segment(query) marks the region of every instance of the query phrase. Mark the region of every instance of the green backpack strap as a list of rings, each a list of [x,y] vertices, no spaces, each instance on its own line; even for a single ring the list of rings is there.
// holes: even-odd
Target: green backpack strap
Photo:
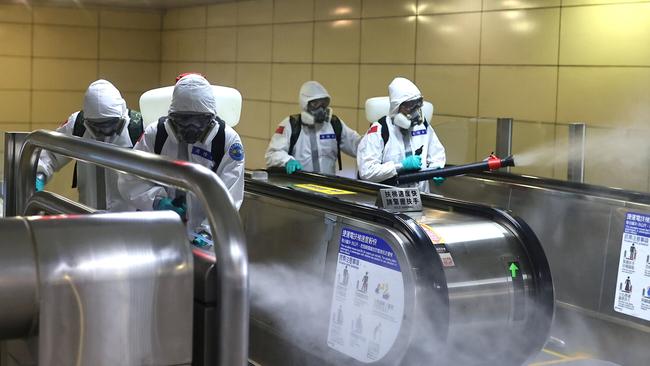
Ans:
[[[162,151],[164,145],[167,140],[168,136],[165,126],[166,120],[167,122],[167,117],[160,117],[157,123],[157,130],[155,138],[154,151],[155,154],[160,155]]]
[[[76,116],[73,128],[73,136],[81,137],[85,134],[86,128],[84,124],[84,114],[83,110],[78,112],[77,116]],[[78,184],[77,177],[77,167],[78,163],[76,161],[75,163],[72,180],[72,188],[77,188]]]
[[[339,170],[342,170],[342,160],[340,148],[342,136],[342,124],[339,118],[335,115],[333,115],[330,122],[331,123],[336,137],[337,145],[337,156],[338,160]]]
[[[290,139],[289,151],[289,155],[293,156],[294,150],[296,144],[301,131],[301,125],[302,127],[301,118],[301,114],[295,115],[290,115],[289,120],[292,131]]]
[[[217,124],[218,131],[216,135],[212,141],[211,147],[211,151],[213,163],[212,172],[216,173],[218,168],[222,161],[225,154],[225,136],[226,122],[219,118],[220,117],[215,117]]]
[[[384,147],[386,145],[388,141],[390,136],[390,132],[387,123],[386,118],[385,116],[378,120],[378,122],[382,128],[381,133],[382,139],[384,143]]]
[[[133,146],[134,146],[140,138],[144,132],[143,118],[141,113],[138,111],[129,109],[128,113],[130,121],[127,127],[129,134],[129,136]]]
[[[81,111],[79,111],[75,119],[74,125],[73,128],[73,136],[81,137],[85,134],[86,128],[84,124],[84,113],[82,109]]]

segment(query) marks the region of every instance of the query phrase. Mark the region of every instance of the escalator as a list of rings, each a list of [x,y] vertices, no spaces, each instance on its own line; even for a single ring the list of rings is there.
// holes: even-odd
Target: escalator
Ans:
[[[240,212],[247,238],[251,277],[251,321],[250,360],[261,365],[478,365],[520,365],[537,354],[546,342],[553,315],[554,292],[547,261],[539,241],[523,221],[503,211],[476,204],[421,195],[422,210],[398,214],[377,208],[376,201],[381,185],[307,173],[292,175],[270,172],[266,180],[253,179],[253,172],[246,178],[246,196]],[[212,299],[206,295],[202,311],[209,325]],[[195,257],[209,262],[210,248],[197,257],[195,248]],[[212,356],[208,348],[200,351],[209,360]]]
[[[630,218],[650,220],[650,195],[646,193],[586,184],[497,172],[451,177],[441,186],[432,188],[432,193],[452,199],[461,199],[507,210],[526,221],[539,238],[547,255],[554,282],[556,298],[556,315],[550,336],[563,341],[565,353],[586,354],[623,365],[648,365],[647,345],[650,340],[650,312],[648,292],[650,285],[650,252],[645,244],[648,234],[637,235],[632,242],[628,234],[635,224]],[[625,301],[622,285],[629,275],[633,284],[632,301]],[[632,243],[638,248],[639,253],[630,263],[629,259]]]

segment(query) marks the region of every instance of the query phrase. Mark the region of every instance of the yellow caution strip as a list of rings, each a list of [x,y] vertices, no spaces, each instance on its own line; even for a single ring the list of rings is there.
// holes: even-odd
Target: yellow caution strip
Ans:
[[[295,187],[328,195],[349,195],[356,194],[356,192],[348,191],[320,185],[312,184],[294,184]]]
[[[445,242],[444,238],[437,233],[432,227],[424,223],[420,222],[417,223],[425,230],[425,231],[430,238],[433,244],[444,244]]]
[[[571,356],[565,355],[561,353],[546,349],[542,349],[543,352],[553,356],[557,357],[561,359],[571,358]]]
[[[527,366],[537,366],[556,365],[576,361],[582,360],[591,359],[590,355],[578,353],[578,354],[572,356],[566,355],[560,353],[545,349],[541,350],[548,354],[559,358],[560,359],[532,363]]]

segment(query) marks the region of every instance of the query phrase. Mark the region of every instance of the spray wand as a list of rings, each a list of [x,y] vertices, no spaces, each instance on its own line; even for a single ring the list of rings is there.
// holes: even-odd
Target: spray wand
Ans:
[[[493,154],[491,154],[486,160],[479,162],[463,165],[451,166],[440,169],[432,169],[400,174],[381,183],[385,184],[397,186],[417,182],[429,180],[435,177],[447,177],[461,175],[476,172],[490,171],[502,168],[515,166],[513,155],[503,159],[502,159]]]

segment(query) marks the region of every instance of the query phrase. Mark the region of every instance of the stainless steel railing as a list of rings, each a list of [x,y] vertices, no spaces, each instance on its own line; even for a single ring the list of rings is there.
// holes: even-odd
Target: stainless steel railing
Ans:
[[[178,216],[171,212],[128,212],[107,214],[16,217],[0,219],[0,299],[0,340],[38,336],[37,342],[27,341],[29,352],[22,352],[16,341],[7,345],[7,352],[19,365],[32,364],[36,355],[40,365],[57,366],[86,365],[102,366],[123,365],[190,365],[192,358],[193,261],[191,249],[185,243],[187,233]]]
[[[96,210],[51,192],[42,191],[44,192],[36,192],[27,202],[23,214],[26,216],[36,215],[44,211],[47,214],[92,214],[98,212]]]
[[[16,212],[24,212],[27,207],[27,200],[34,195],[34,184],[37,159],[42,148],[65,156],[147,179],[166,185],[180,188],[193,192],[203,205],[214,236],[214,254],[218,257],[216,291],[219,295],[217,306],[219,310],[216,327],[219,342],[216,346],[218,351],[218,366],[247,366],[249,321],[248,274],[248,264],[245,238],[238,213],[222,181],[207,168],[183,161],[174,161],[149,153],[121,148],[104,143],[66,136],[61,133],[39,130],[28,135],[22,149],[18,169],[16,189]]]

